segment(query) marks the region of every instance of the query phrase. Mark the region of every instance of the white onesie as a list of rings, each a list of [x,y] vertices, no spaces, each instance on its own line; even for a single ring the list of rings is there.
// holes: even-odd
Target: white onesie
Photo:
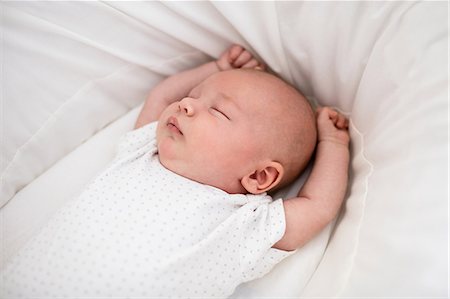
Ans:
[[[9,262],[2,274],[3,284],[2,298],[63,297],[161,297],[173,296],[196,297],[229,296],[240,283],[263,276],[277,263],[291,253],[271,248],[283,235],[285,230],[285,218],[282,199],[274,200],[266,195],[231,195],[219,189],[192,181],[167,170],[159,162],[156,144],[156,122],[125,134],[119,145],[117,156],[109,167],[92,181],[80,195],[61,209],[35,238]]]

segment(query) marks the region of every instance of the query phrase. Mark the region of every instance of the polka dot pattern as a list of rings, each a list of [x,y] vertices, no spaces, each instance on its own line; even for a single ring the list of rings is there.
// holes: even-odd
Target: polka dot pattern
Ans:
[[[1,274],[3,282],[2,298],[59,297],[94,297],[227,296],[241,283],[262,276],[289,253],[270,248],[284,235],[285,225],[282,199],[273,201],[268,195],[230,195],[216,188],[198,183],[180,176],[164,168],[158,161],[155,136],[156,122],[128,133],[120,141],[117,156],[108,168],[93,180],[79,197],[71,201],[52,218],[45,228],[12,259]]]

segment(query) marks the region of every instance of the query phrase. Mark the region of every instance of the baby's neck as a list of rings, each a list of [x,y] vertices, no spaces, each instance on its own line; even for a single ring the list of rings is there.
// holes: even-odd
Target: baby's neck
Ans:
[[[240,181],[241,180],[236,180],[236,182],[225,187],[221,186],[212,186],[220,189],[222,189],[221,190],[230,194],[249,194],[249,193],[243,186]]]

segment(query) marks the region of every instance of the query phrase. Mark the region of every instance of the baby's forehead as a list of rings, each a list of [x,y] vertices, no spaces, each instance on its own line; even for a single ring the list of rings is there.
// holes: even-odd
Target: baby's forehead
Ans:
[[[237,70],[232,70],[218,73],[211,76],[205,80],[194,89],[195,92],[203,92],[201,91],[211,92],[221,98],[234,101],[243,105],[248,104],[262,106],[270,104],[274,101],[274,96],[281,96],[284,91],[281,87],[282,81],[274,76],[272,75],[266,74],[261,71]]]

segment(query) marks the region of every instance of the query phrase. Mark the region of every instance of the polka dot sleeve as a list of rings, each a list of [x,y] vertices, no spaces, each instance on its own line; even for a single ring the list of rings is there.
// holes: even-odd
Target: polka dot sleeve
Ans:
[[[273,200],[267,195],[266,199],[258,202],[251,202],[247,204],[249,206],[242,218],[242,227],[241,225],[242,237],[240,255],[240,264],[243,275],[243,281],[249,281],[261,277],[271,270],[275,265],[295,251],[290,252],[272,248],[273,245],[283,237],[286,226],[283,202],[282,199]]]

